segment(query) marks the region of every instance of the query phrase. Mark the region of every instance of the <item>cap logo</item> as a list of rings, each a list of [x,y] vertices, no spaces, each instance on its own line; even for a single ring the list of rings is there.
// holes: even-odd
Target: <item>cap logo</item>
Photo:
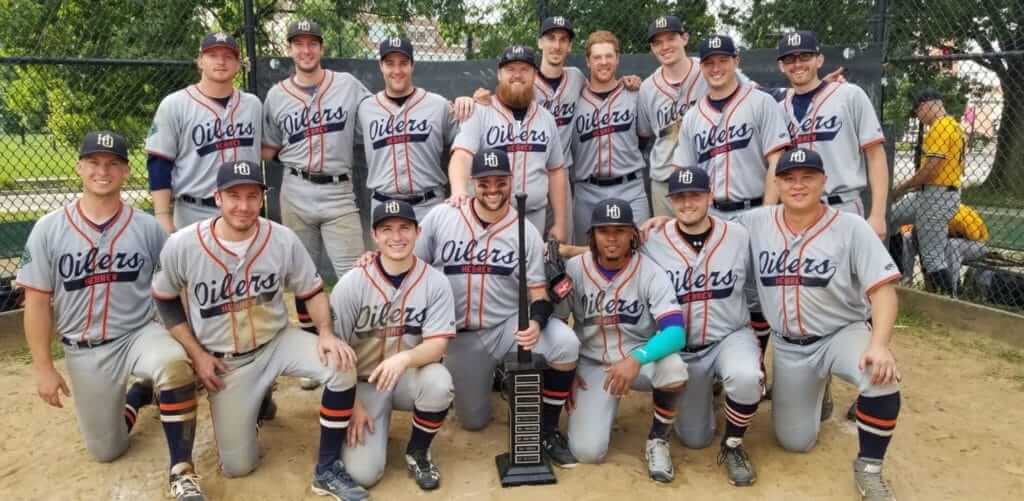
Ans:
[[[720,48],[722,44],[722,41],[720,37],[716,36],[711,38],[708,42],[708,47],[714,49]]]
[[[244,162],[239,162],[233,165],[234,174],[242,176],[251,176],[251,169],[249,164]]]
[[[114,139],[112,135],[108,134],[98,134],[96,141],[97,145],[107,148],[113,148],[114,144]]]
[[[227,35],[221,32],[219,32],[214,35],[215,40],[219,42],[226,42],[227,40]]]
[[[693,181],[693,172],[686,170],[688,171],[680,171],[678,178],[679,182],[686,184],[691,184]]]
[[[655,28],[660,29],[666,28],[668,24],[668,21],[666,17],[660,17],[655,20]]]
[[[621,211],[620,207],[616,204],[609,204],[606,208],[606,216],[611,219],[616,220],[621,219]]]
[[[806,162],[806,153],[802,150],[794,150],[790,155],[790,162]]]
[[[798,33],[792,33],[787,36],[787,45],[795,47],[800,46],[801,42],[801,35]]]
[[[521,46],[514,46],[511,51],[513,55],[517,56],[521,56],[524,52],[524,48]]]
[[[487,153],[484,155],[483,162],[484,166],[491,168],[497,168],[499,165],[499,160],[497,154],[492,152],[493,153]]]
[[[564,17],[560,16],[558,16],[553,18],[553,24],[557,25],[558,26],[563,26],[565,25],[565,21]]]
[[[299,31],[310,31],[311,29],[311,23],[308,21],[304,20],[299,22],[297,26]]]
[[[397,37],[391,37],[388,41],[389,46],[395,48],[401,47],[402,43],[401,39]]]
[[[396,200],[391,200],[386,203],[384,208],[386,214],[400,214],[400,205]]]

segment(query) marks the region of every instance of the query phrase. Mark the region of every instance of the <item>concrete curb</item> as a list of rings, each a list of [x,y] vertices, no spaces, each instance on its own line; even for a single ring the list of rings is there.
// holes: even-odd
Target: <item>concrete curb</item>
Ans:
[[[1021,332],[1024,327],[1024,315],[1014,313],[982,305],[971,303],[910,288],[897,287],[901,311],[913,311],[935,322],[944,324],[954,328],[974,332],[1009,344],[1019,348],[1024,348],[1024,336]]]

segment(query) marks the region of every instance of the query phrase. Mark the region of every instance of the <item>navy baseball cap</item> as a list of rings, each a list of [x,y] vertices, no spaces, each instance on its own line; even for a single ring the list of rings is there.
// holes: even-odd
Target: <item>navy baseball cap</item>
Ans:
[[[635,226],[632,209],[629,203],[623,200],[615,198],[611,198],[602,201],[597,204],[593,210],[591,221],[591,228],[602,226]]]
[[[372,219],[372,228],[376,228],[383,221],[390,218],[401,218],[412,222],[418,225],[416,215],[412,205],[405,201],[399,200],[387,200],[376,207],[373,212]]]
[[[414,60],[414,50],[410,41],[401,37],[390,37],[381,41],[379,48],[379,57],[382,61],[388,54],[395,53],[402,54],[409,58],[410,62]]]
[[[206,35],[201,42],[200,53],[202,53],[216,47],[224,47],[233,51],[236,55],[236,56],[240,54],[239,44],[235,38],[228,34],[223,32],[213,32]]]
[[[553,16],[545,19],[542,22],[539,34],[541,37],[550,31],[559,29],[567,31],[571,39],[575,39],[575,32],[572,23],[568,18],[561,16]]]
[[[920,105],[930,101],[943,101],[943,94],[932,88],[925,88],[925,89],[918,91],[913,98],[911,110],[911,115],[915,115]]]
[[[288,25],[286,39],[290,43],[295,37],[306,35],[314,37],[318,39],[322,42],[323,38],[322,30],[320,26],[317,22],[307,19],[301,19],[292,22]]]
[[[789,55],[804,53],[819,53],[820,51],[816,35],[813,31],[802,30],[782,34],[779,39],[777,59],[781,59]]]
[[[801,148],[794,148],[784,152],[776,167],[776,176],[793,169],[798,168],[809,168],[824,173],[823,161],[818,153],[812,150]]]
[[[709,175],[704,169],[697,167],[686,167],[676,171],[668,180],[668,189],[667,194],[671,195],[679,193],[707,193],[711,192],[710,181]]]
[[[125,137],[117,133],[109,131],[92,131],[87,133],[80,144],[79,153],[79,159],[95,153],[108,153],[116,156],[128,162],[128,144]]]
[[[498,149],[484,149],[474,154],[471,170],[471,178],[477,178],[491,176],[512,176],[511,167],[507,153]]]
[[[701,61],[713,55],[720,54],[736,57],[738,54],[735,44],[732,38],[726,35],[714,34],[701,41],[699,47],[699,57]]]
[[[649,24],[648,31],[648,42],[651,42],[656,35],[660,33],[678,33],[682,34],[686,32],[682,22],[678,17],[669,15],[670,16],[662,16],[655,19]]]
[[[222,163],[218,168],[216,182],[217,190],[221,191],[237,185],[248,184],[255,184],[266,190],[266,187],[261,166],[253,162],[243,160]]]
[[[498,61],[498,68],[514,62],[524,62],[529,64],[535,68],[537,68],[535,53],[531,48],[523,45],[513,45],[504,50]]]

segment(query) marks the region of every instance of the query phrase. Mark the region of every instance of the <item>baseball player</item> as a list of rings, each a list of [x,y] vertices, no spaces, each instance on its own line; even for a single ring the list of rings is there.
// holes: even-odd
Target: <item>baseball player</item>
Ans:
[[[543,376],[542,444],[550,461],[569,469],[577,463],[558,427],[560,414],[574,379],[580,343],[571,329],[559,319],[551,317],[553,306],[547,296],[543,257],[544,245],[538,230],[526,225],[526,256],[530,306],[530,327],[522,331],[517,330],[518,292],[518,235],[516,222],[519,215],[510,202],[516,180],[507,154],[501,149],[484,149],[474,154],[470,174],[476,195],[458,207],[444,204],[431,211],[421,223],[421,234],[416,243],[416,256],[445,272],[454,294],[457,335],[449,343],[445,363],[454,380],[454,404],[462,428],[480,431],[490,420],[492,413],[489,396],[495,367],[517,344],[543,356],[549,365]]]
[[[653,398],[653,419],[644,450],[650,477],[659,482],[672,482],[674,475],[668,436],[676,416],[676,401],[687,379],[687,368],[678,351],[686,345],[682,314],[674,289],[663,269],[647,257],[636,252],[640,242],[630,202],[615,198],[602,201],[595,207],[589,220],[591,225],[589,251],[566,262],[566,274],[573,280],[574,288],[568,299],[573,315],[575,331],[581,342],[580,359],[568,422],[569,447],[574,455],[583,463],[601,463],[607,452],[613,422],[618,410],[619,400],[631,390],[651,391]]]
[[[364,148],[368,169],[367,187],[373,191],[371,198],[373,208],[389,200],[404,200],[413,205],[419,219],[444,199],[444,186],[448,181],[442,165],[442,157],[451,145],[457,130],[457,123],[444,97],[413,86],[414,48],[406,38],[387,38],[379,45],[380,68],[384,77],[385,89],[360,103],[357,112],[358,122],[364,142]]]
[[[761,367],[761,349],[748,322],[749,310],[743,291],[750,273],[749,234],[743,226],[708,214],[711,201],[711,183],[707,172],[699,168],[688,167],[676,171],[668,180],[668,198],[676,213],[672,222],[649,234],[641,251],[666,270],[682,308],[684,325],[688,326],[688,343],[682,350],[682,359],[687,363],[689,380],[676,407],[679,418],[675,423],[675,430],[683,444],[691,448],[704,448],[711,444],[715,430],[712,388],[716,378],[723,382],[725,427],[718,463],[725,465],[729,482],[738,486],[750,486],[756,481],[756,472],[743,444],[743,437],[756,412],[762,396],[764,376]]]
[[[345,500],[367,499],[367,492],[350,477],[340,457],[355,396],[355,355],[350,347],[333,333],[328,302],[314,264],[297,236],[288,228],[258,216],[263,204],[265,185],[258,164],[244,161],[228,162],[218,167],[216,200],[221,214],[186,227],[169,237],[160,257],[160,269],[151,285],[159,311],[172,335],[184,346],[199,379],[209,391],[210,408],[222,472],[229,477],[245,476],[258,465],[257,414],[261,399],[278,376],[285,375],[313,378],[325,386],[320,404],[320,446],[311,489],[317,494]],[[320,333],[316,337],[290,326],[283,296],[286,289],[308,302],[309,312]],[[188,317],[178,291],[187,290]]]
[[[471,116],[462,124],[453,144],[449,169],[453,205],[460,205],[470,197],[470,172],[474,155],[481,150],[495,148],[506,152],[512,169],[515,192],[528,193],[526,217],[538,231],[545,232],[547,210],[552,211],[554,222],[548,234],[561,241],[566,239],[567,175],[564,167],[563,150],[555,120],[550,112],[536,104],[534,97],[536,65],[533,49],[516,44],[505,50],[498,61],[498,86],[495,92],[497,99],[488,104],[475,106]]]
[[[629,202],[638,223],[648,219],[650,211],[644,185],[642,170],[644,163],[640,148],[640,132],[637,127],[638,105],[638,92],[626,89],[616,76],[619,61],[620,45],[615,35],[607,31],[595,31],[588,37],[585,50],[591,77],[578,102],[574,125],[573,148],[575,152],[573,175],[576,188],[574,210],[574,240],[585,243],[590,225],[590,215],[599,202],[613,196]]]
[[[357,395],[343,459],[354,479],[365,487],[373,486],[384,474],[391,409],[413,411],[411,436],[405,454],[406,463],[418,486],[426,491],[436,489],[441,481],[439,471],[432,461],[429,449],[431,442],[443,423],[453,397],[452,377],[440,361],[446,350],[448,339],[455,336],[454,298],[445,274],[413,255],[419,230],[413,206],[401,200],[390,200],[377,205],[373,213],[373,237],[379,251],[372,265],[351,270],[341,278],[329,297],[337,332],[354,348],[357,358]]]
[[[849,83],[825,82],[817,75],[824,62],[815,33],[811,31],[795,31],[781,35],[778,45],[778,66],[791,85],[780,104],[785,114],[793,144],[817,151],[828,169],[825,200],[829,205],[864,216],[880,238],[886,238],[885,214],[889,172],[884,147],[884,136],[870,99],[860,87]],[[870,188],[871,212],[865,216],[861,196],[865,188]]]
[[[35,370],[39,395],[44,402],[61,409],[60,393],[71,394],[61,374],[54,368],[49,339],[55,331],[63,345],[80,427],[87,451],[98,461],[110,462],[122,455],[129,448],[129,436],[141,408],[153,402],[154,392],[159,392],[160,419],[170,452],[170,494],[179,501],[200,501],[204,499],[193,466],[192,453],[195,430],[196,404],[194,375],[182,348],[155,319],[156,309],[148,290],[166,235],[155,218],[122,203],[121,189],[130,172],[126,138],[110,131],[89,132],[81,143],[76,171],[82,181],[82,197],[42,217],[31,230],[15,282],[25,290],[24,327]],[[122,391],[131,375],[146,381],[133,384],[126,394]]]
[[[897,314],[897,297],[893,284],[901,275],[871,226],[861,217],[821,203],[827,181],[822,159],[815,151],[797,148],[786,152],[776,168],[775,181],[783,205],[757,209],[741,216],[749,233],[756,281],[765,312],[774,334],[772,341],[774,352],[772,420],[778,442],[789,451],[808,451],[814,446],[820,425],[818,414],[827,378],[832,374],[858,387],[856,418],[860,448],[854,464],[854,482],[862,498],[871,501],[894,500],[893,492],[881,475],[882,462],[896,424],[900,406],[899,375],[893,355],[888,346]]]
[[[233,37],[220,31],[204,36],[196,63],[200,71],[200,82],[170,94],[161,101],[145,142],[149,183],[156,217],[167,233],[217,214],[214,198],[216,167],[226,161],[259,161],[262,115],[260,99],[256,96],[234,88],[234,80],[241,67],[239,45]]]
[[[897,200],[892,209],[892,219],[894,225],[913,224],[919,241],[919,250],[923,267],[929,280],[944,294],[954,295],[959,276],[954,276],[946,263],[946,251],[948,244],[948,225],[959,209],[965,146],[965,136],[957,120],[946,113],[940,93],[930,88],[920,92],[914,99],[912,113],[929,128],[922,142],[922,164],[911,178],[894,187],[892,199]]]
[[[962,265],[983,258],[988,252],[987,243],[990,238],[989,229],[980,214],[970,206],[961,203],[956,213],[949,223],[948,228],[948,241],[946,249],[946,258],[947,268],[954,279],[954,284],[958,292]],[[913,283],[915,268],[915,262],[918,252],[917,238],[913,233],[913,225],[904,225],[900,230],[900,262],[903,275],[903,281],[909,285]],[[930,285],[926,280],[926,288]]]

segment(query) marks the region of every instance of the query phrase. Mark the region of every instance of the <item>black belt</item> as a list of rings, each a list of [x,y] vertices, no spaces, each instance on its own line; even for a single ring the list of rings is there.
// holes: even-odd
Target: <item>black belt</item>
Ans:
[[[785,342],[801,346],[805,346],[813,344],[821,340],[823,338],[820,336],[804,336],[796,338],[781,336],[781,337]]]
[[[306,171],[293,168],[289,168],[289,173],[315,184],[336,184],[349,181],[350,177],[346,174],[335,175],[313,174]]]
[[[243,352],[230,353],[226,352],[210,352],[210,354],[219,359],[230,359],[237,358],[253,354],[261,350],[268,343],[264,343],[251,350]]]
[[[840,196],[836,195],[830,195],[826,197],[826,201],[828,205],[840,205],[846,202]]]
[[[924,185],[924,187],[939,188],[944,189],[944,191],[950,192],[954,192],[959,191],[959,188],[955,186],[943,185]]]
[[[747,209],[760,206],[763,204],[763,197],[758,197],[747,200],[733,201],[713,201],[713,207],[719,211],[728,212]]]
[[[708,344],[696,346],[687,346],[682,349],[683,352],[688,353],[697,353],[702,351],[717,344],[717,341]]]
[[[435,190],[425,191],[422,195],[408,196],[408,197],[400,195],[395,196],[373,191],[372,198],[381,202],[387,202],[393,200],[399,200],[404,201],[412,205],[416,205],[421,203],[439,197]]]
[[[70,347],[81,348],[93,348],[107,344],[120,338],[102,339],[104,340],[94,341],[87,340],[79,341],[74,341],[70,340],[63,336],[61,339],[62,344]]]
[[[586,182],[594,185],[603,187],[619,185],[629,181],[639,179],[640,175],[637,171],[635,171],[628,174],[621,176],[609,178],[603,178],[592,176],[586,179]]]
[[[187,195],[181,195],[177,198],[187,203],[209,207],[213,208],[217,207],[214,197],[204,198],[200,199]]]

